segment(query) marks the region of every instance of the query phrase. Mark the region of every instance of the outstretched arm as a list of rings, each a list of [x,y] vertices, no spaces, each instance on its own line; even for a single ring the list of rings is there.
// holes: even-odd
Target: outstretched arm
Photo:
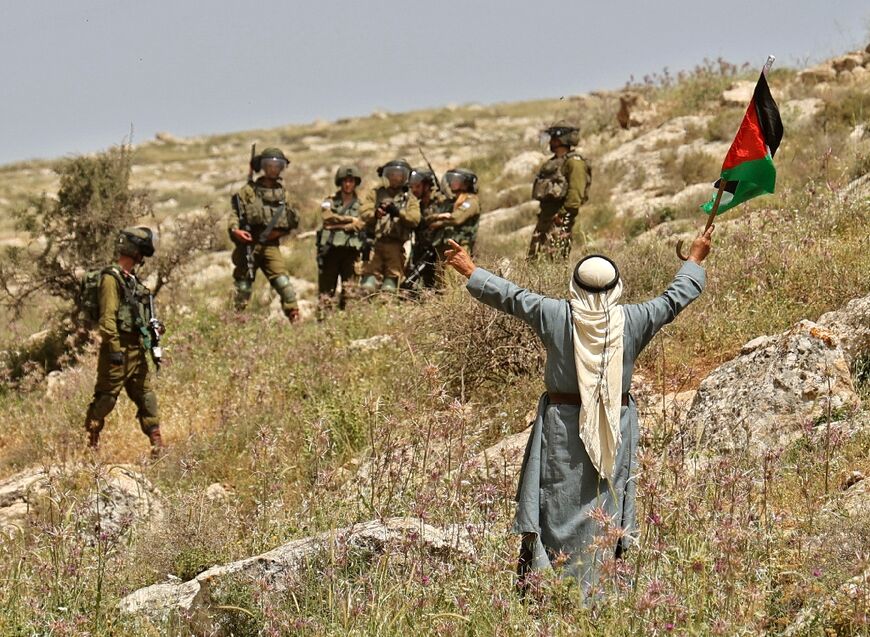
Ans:
[[[672,321],[686,307],[702,293],[706,283],[706,272],[700,264],[710,252],[712,231],[716,226],[711,226],[708,230],[697,237],[691,246],[689,258],[676,275],[674,279],[662,295],[644,303],[624,306],[627,327],[626,334],[632,335],[632,343],[626,343],[626,347],[631,347],[636,357],[659,330]]]
[[[555,316],[559,304],[564,302],[531,292],[476,266],[467,251],[454,241],[448,240],[449,247],[445,252],[447,264],[469,279],[466,287],[473,297],[489,306],[518,318],[529,324],[540,338],[545,339],[549,333],[547,317]]]

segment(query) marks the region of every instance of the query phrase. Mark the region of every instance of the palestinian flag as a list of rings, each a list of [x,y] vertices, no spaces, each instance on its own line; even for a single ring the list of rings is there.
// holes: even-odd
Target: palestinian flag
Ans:
[[[773,158],[782,140],[783,127],[777,105],[771,95],[765,74],[762,72],[740,127],[722,165],[720,180],[714,184],[718,191],[722,179],[726,182],[717,212],[720,214],[750,199],[763,194],[774,193],[776,174]],[[712,210],[716,195],[700,207],[709,214]]]

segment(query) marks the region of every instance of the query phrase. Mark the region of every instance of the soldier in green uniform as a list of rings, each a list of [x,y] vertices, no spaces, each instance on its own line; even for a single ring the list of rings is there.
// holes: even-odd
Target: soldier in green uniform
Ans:
[[[543,132],[549,136],[549,146],[553,156],[542,165],[534,182],[531,196],[540,202],[540,209],[528,252],[529,258],[535,258],[542,254],[554,257],[568,258],[571,248],[573,227],[581,204],[588,199],[587,193],[591,182],[591,169],[582,156],[574,150],[580,139],[579,128],[563,120],[555,123]]]
[[[134,269],[154,253],[154,235],[148,227],[130,227],[119,232],[117,264],[102,270],[99,286],[99,330],[101,338],[94,395],[87,411],[85,427],[89,435],[89,447],[96,449],[107,416],[113,409],[122,388],[137,407],[137,416],[142,432],[149,437],[153,456],[159,455],[164,446],[161,435],[157,399],[151,385],[147,355],[152,344],[148,326],[151,319],[149,302],[150,292],[135,276]],[[156,328],[162,335],[163,327],[159,322]]]
[[[443,181],[453,196],[445,201],[445,211],[431,217],[430,224],[434,237],[433,242],[436,248],[438,259],[436,265],[436,284],[439,288],[444,285],[445,269],[444,271],[445,251],[448,247],[448,240],[452,240],[463,246],[471,254],[473,250],[479,225],[481,209],[478,194],[478,178],[474,172],[460,167],[446,172]]]
[[[410,165],[403,159],[395,159],[378,168],[378,176],[383,179],[384,184],[368,193],[361,207],[361,217],[367,225],[367,231],[373,233],[374,243],[371,258],[364,265],[361,286],[366,290],[372,292],[378,289],[378,279],[380,279],[380,289],[384,291],[397,291],[404,271],[404,244],[410,239],[411,233],[420,221],[420,211],[418,199],[409,192],[408,181],[411,171]]]
[[[348,296],[352,295],[352,288],[355,284],[357,273],[356,269],[365,240],[364,233],[365,224],[360,217],[360,204],[356,190],[362,180],[358,169],[354,166],[342,166],[337,169],[334,182],[338,189],[334,194],[324,199],[321,205],[323,226],[317,233],[317,247],[319,302],[319,317],[323,318],[325,311],[331,306],[340,277],[342,289],[338,308],[344,309]]]
[[[411,173],[409,180],[409,186],[412,193],[419,201],[421,216],[421,220],[414,232],[414,243],[412,251],[412,262],[414,270],[418,272],[415,278],[426,288],[435,288],[435,266],[437,259],[437,252],[433,243],[434,232],[429,225],[435,216],[444,212],[445,198],[436,188],[436,177],[431,171],[424,169],[414,169]]]
[[[235,246],[232,255],[236,310],[243,310],[249,302],[257,269],[261,269],[280,298],[283,312],[292,323],[299,319],[297,299],[278,241],[298,226],[299,218],[297,211],[288,203],[288,193],[281,180],[281,173],[288,164],[288,160],[280,149],[268,148],[252,158],[248,182],[232,199],[234,214],[230,215],[228,226],[229,235]],[[260,171],[264,174],[254,181],[253,174]]]

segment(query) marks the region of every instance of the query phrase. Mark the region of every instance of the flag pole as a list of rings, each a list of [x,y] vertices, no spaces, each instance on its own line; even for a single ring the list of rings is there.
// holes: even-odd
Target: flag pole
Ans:
[[[726,184],[726,180],[720,178],[719,185],[714,202],[702,234],[704,233],[712,226],[715,219]],[[774,55],[768,55],[767,59],[762,69],[762,73],[766,78],[776,58]],[[685,261],[689,258],[682,254],[682,247],[684,240],[680,239],[676,246],[676,253],[680,260]]]

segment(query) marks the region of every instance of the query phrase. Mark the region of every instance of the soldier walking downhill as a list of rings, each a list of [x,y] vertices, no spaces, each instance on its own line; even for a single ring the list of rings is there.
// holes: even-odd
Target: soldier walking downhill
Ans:
[[[341,293],[339,301],[339,308],[344,309],[348,297],[353,295],[352,289],[356,285],[358,261],[365,242],[365,224],[360,217],[360,202],[357,196],[357,188],[362,180],[358,169],[354,166],[340,166],[335,175],[335,185],[339,188],[334,194],[324,199],[321,205],[323,226],[317,233],[317,252],[319,299],[319,318],[332,304],[339,278],[341,279]]]
[[[120,231],[117,247],[117,264],[105,268],[99,276],[99,330],[101,338],[94,395],[87,411],[85,427],[89,435],[89,447],[96,449],[108,414],[112,411],[122,388],[137,407],[137,416],[142,432],[150,439],[152,457],[158,456],[164,447],[161,435],[157,399],[151,384],[147,355],[152,344],[148,326],[151,321],[150,292],[138,279],[134,273],[135,268],[154,253],[154,235],[148,227],[130,227]],[[154,327],[161,335],[165,330],[159,321]]]
[[[251,159],[248,183],[232,199],[234,214],[230,215],[228,226],[229,236],[236,246],[232,255],[236,310],[243,310],[250,300],[257,269],[261,269],[280,299],[283,312],[292,323],[299,319],[297,298],[278,241],[298,226],[299,218],[297,211],[288,203],[288,193],[282,182],[281,173],[289,162],[280,149],[271,147]],[[260,171],[264,174],[254,181],[253,174]]]
[[[367,231],[373,232],[374,242],[371,258],[364,266],[361,287],[372,293],[378,289],[378,279],[382,291],[397,291],[404,272],[404,244],[409,240],[412,231],[420,221],[419,201],[409,192],[408,181],[412,167],[403,159],[395,159],[378,168],[378,176],[384,180],[384,184],[368,193],[361,207],[361,217],[367,225]]]
[[[588,198],[588,190],[591,184],[591,170],[589,164],[574,149],[579,142],[580,129],[562,119],[543,131],[549,138],[549,146],[553,156],[542,165],[534,182],[532,193],[533,198],[540,202],[540,209],[527,256],[531,259],[544,254],[552,258],[568,258],[571,248],[573,227],[580,207]]]

